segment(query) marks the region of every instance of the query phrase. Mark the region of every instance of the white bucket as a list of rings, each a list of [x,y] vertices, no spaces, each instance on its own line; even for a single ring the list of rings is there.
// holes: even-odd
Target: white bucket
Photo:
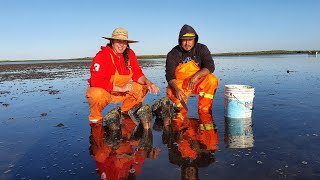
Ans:
[[[252,125],[252,119],[250,118],[226,118],[225,116],[225,130],[224,141],[226,145],[227,148],[250,148],[254,146],[254,139]]]
[[[224,103],[224,107],[225,117],[232,118],[247,118],[251,117],[252,113],[253,106],[254,92],[254,87],[247,85],[225,85],[224,90],[224,98],[225,96]]]

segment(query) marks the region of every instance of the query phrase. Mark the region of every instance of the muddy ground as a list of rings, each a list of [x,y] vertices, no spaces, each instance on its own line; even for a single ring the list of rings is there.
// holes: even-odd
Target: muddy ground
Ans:
[[[28,79],[36,79],[51,78],[49,79],[58,78],[63,78],[72,76],[76,76],[84,73],[88,73],[91,61],[87,60],[82,62],[63,62],[45,63],[11,64],[0,64],[0,82],[7,81],[19,80]],[[154,65],[160,61],[155,60],[149,61],[151,60],[140,60],[139,62],[141,67],[149,67]]]
[[[235,179],[319,179],[320,175],[319,113],[320,89],[319,58],[298,55],[296,56],[273,56],[227,57],[215,60],[216,64],[215,74],[219,79],[219,86],[213,104],[213,119],[218,130],[219,138],[218,150],[213,154],[215,161],[206,167],[199,167],[197,171],[200,179]],[[89,138],[91,129],[88,125],[88,105],[85,96],[90,62],[51,62],[10,64],[0,63],[0,143],[0,179],[99,179],[100,177],[96,172],[96,162],[90,155],[89,149],[90,143]],[[233,127],[237,127],[240,131],[232,131],[224,116],[224,84],[245,84],[255,86],[254,108],[251,120],[253,124],[252,129],[251,148],[235,148],[231,147],[238,141],[229,141],[231,136],[238,136],[242,127],[240,123]],[[137,179],[181,179],[181,167],[171,162],[171,147],[163,142],[164,132],[153,130],[153,146],[161,149],[158,160],[146,160]],[[160,92],[157,96],[150,94],[146,96],[144,103],[152,104],[166,94],[164,59],[158,61],[139,61],[146,76],[161,88]],[[197,117],[197,98],[189,98],[188,104],[190,117]],[[110,105],[104,111],[104,115],[115,106]]]
[[[54,78],[62,78],[66,77],[70,75],[76,75],[83,72],[82,70],[88,70],[90,65],[90,62],[67,62],[63,63],[48,63],[26,64],[8,64],[0,65],[0,82],[26,79],[33,79]]]

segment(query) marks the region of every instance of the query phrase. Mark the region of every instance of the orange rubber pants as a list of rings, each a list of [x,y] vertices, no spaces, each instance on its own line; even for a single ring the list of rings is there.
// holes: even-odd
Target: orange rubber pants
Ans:
[[[196,86],[196,88],[192,91],[187,90],[185,85],[183,85],[189,81],[185,80],[184,79],[184,84],[183,84],[181,89],[182,91],[186,96],[184,100],[187,104],[188,96],[191,94],[195,94],[199,95],[198,108],[199,110],[204,111],[208,111],[206,112],[212,111],[212,104],[216,90],[218,86],[218,79],[215,75],[211,74],[209,74],[200,79]],[[183,108],[181,104],[179,99],[176,98],[174,93],[172,89],[169,86],[167,89],[167,95],[171,100],[172,102],[176,104],[179,109]]]
[[[102,121],[103,116],[102,112],[107,105],[110,104],[115,104],[121,102],[123,102],[121,108],[122,111],[126,112],[143,101],[148,91],[148,89],[146,85],[142,85],[138,83],[134,82],[132,82],[132,84],[133,90],[125,93],[117,92],[109,92],[102,88],[93,87],[89,87],[87,88],[86,97],[88,99],[90,110],[90,114],[88,117],[90,122],[97,122]]]
[[[111,151],[112,151],[111,147],[107,146],[104,140],[105,134],[105,130],[101,123],[92,123],[91,125],[90,123],[91,129],[92,141],[90,141],[90,148],[92,151],[93,158],[97,161],[97,162],[102,163],[108,158]]]

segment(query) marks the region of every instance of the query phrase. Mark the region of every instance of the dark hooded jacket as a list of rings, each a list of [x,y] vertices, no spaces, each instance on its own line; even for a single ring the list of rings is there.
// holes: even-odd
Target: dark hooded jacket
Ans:
[[[173,48],[167,55],[166,62],[166,79],[168,83],[171,79],[176,79],[175,73],[176,67],[186,59],[190,58],[195,60],[198,64],[201,69],[203,68],[207,68],[211,73],[213,73],[215,69],[215,65],[210,52],[206,45],[197,42],[199,37],[195,30],[190,26],[188,25],[184,25],[181,29],[179,34],[178,45]],[[181,42],[180,38],[187,33],[194,33],[196,36],[195,41],[195,45],[192,50],[188,52],[184,50],[181,46]]]

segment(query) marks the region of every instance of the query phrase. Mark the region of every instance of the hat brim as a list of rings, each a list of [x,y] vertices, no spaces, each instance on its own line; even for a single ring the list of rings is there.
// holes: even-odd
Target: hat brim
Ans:
[[[102,37],[102,38],[110,40],[123,40],[125,39],[121,39],[106,37]],[[140,41],[130,40],[124,40],[127,41],[129,43],[136,43]]]
[[[181,39],[195,39],[197,37],[193,36],[186,37],[188,36],[184,37],[179,38]]]

